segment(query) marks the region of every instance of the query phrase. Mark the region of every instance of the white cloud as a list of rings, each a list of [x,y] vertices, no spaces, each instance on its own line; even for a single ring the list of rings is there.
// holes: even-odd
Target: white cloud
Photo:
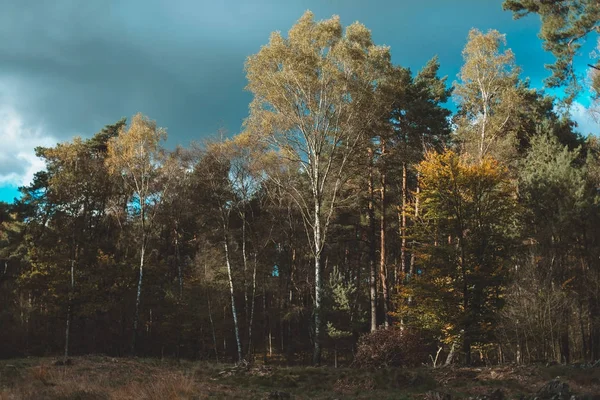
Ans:
[[[0,104],[0,186],[20,186],[29,184],[32,180],[35,172],[42,170],[44,167],[44,162],[35,156],[34,148],[37,146],[54,146],[58,141],[53,137],[43,132],[42,128],[28,126],[19,113],[11,106]]]
[[[571,114],[572,118],[578,125],[577,130],[586,137],[589,134],[599,135],[600,131],[600,124],[596,121],[595,121],[593,116],[589,109],[582,104],[578,102],[574,102],[571,108]]]

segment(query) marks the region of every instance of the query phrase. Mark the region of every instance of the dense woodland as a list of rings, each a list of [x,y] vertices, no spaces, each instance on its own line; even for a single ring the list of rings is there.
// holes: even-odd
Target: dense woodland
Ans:
[[[242,361],[372,365],[529,363],[543,361],[571,362],[600,359],[600,143],[596,136],[578,134],[567,107],[577,93],[600,94],[600,76],[594,67],[576,72],[572,59],[585,39],[591,40],[599,32],[600,8],[595,0],[563,1],[506,0],[503,6],[517,17],[532,13],[541,16],[543,45],[556,57],[547,86],[566,86],[564,98],[556,99],[528,85],[502,33],[470,31],[463,53],[464,63],[454,83],[440,76],[436,57],[416,72],[392,63],[389,48],[373,44],[369,30],[358,22],[343,28],[337,17],[317,22],[309,11],[284,35],[274,32],[265,46],[246,60],[247,89],[253,96],[241,134],[221,135],[174,150],[165,147],[166,130],[141,114],[109,124],[98,133],[36,150],[47,166],[12,204],[0,203],[0,356],[102,354]]]

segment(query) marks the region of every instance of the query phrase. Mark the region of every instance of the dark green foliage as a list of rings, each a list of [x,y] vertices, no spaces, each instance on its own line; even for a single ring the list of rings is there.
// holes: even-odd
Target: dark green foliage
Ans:
[[[531,343],[526,354],[519,354],[520,361],[552,358],[566,363],[575,358],[582,359],[597,357],[598,351],[597,336],[598,322],[595,316],[597,304],[598,266],[596,259],[598,239],[597,221],[599,212],[596,185],[591,186],[590,174],[597,162],[591,157],[584,163],[581,156],[582,148],[571,150],[554,136],[540,135],[532,139],[532,145],[520,168],[519,193],[524,209],[520,217],[522,221],[524,246],[521,260],[513,270],[514,285],[507,294],[506,324],[511,341],[521,347],[525,340]],[[580,336],[578,344],[573,344],[573,336]],[[579,329],[573,329],[574,319],[580,324]]]
[[[503,9],[513,12],[515,19],[521,18],[529,14],[539,14],[542,24],[539,36],[544,42],[544,48],[556,57],[555,63],[546,67],[553,73],[545,82],[551,87],[557,86],[569,83],[572,89],[576,89],[578,85],[573,64],[573,60],[586,39],[590,39],[591,35],[597,35],[600,30],[600,4],[595,0],[504,0]]]
[[[279,393],[279,388],[331,390],[328,369],[269,371],[252,374],[248,362],[306,364],[322,350],[322,364],[383,369],[381,374],[346,371],[333,383],[343,394],[382,387],[432,386],[426,375],[409,376],[393,366],[552,361],[587,361],[600,359],[600,146],[596,138],[577,135],[574,121],[558,112],[556,101],[520,78],[518,66],[501,33],[470,31],[460,82],[450,88],[435,57],[417,73],[390,64],[389,49],[371,46],[370,32],[357,23],[342,34],[338,18],[315,24],[309,12],[290,33],[291,39],[277,34],[248,65],[255,94],[252,115],[242,134],[170,151],[158,143],[165,132],[140,114],[128,128],[123,118],[92,136],[35,149],[45,164],[14,204],[0,203],[0,357],[100,353],[118,357],[134,353],[143,356],[239,361],[234,379]],[[599,10],[595,1],[505,1],[505,7],[518,15],[540,13],[547,48],[557,56],[552,85],[570,80],[572,57],[584,36],[595,33]],[[454,93],[460,104],[455,116],[444,105]],[[330,41],[349,36],[349,40],[329,51]],[[287,64],[270,62],[279,58],[269,52],[282,52]],[[90,395],[79,390],[72,398]],[[279,83],[271,87],[269,75]]]

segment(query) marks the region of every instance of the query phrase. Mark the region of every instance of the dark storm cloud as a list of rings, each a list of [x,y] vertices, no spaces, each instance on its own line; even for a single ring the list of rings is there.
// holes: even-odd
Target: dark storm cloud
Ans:
[[[0,34],[9,40],[0,41],[0,79],[9,82],[12,89],[5,97],[12,99],[25,121],[34,126],[42,124],[46,130],[59,138],[67,138],[75,134],[89,135],[103,125],[140,111],[150,116],[169,128],[171,138],[178,142],[215,130],[222,124],[233,130],[238,129],[241,122],[238,109],[231,107],[231,99],[248,98],[242,91],[245,83],[243,72],[244,52],[219,45],[201,31],[189,34],[186,41],[177,42],[177,32],[130,29],[126,22],[135,15],[120,17],[118,9],[85,2],[58,2],[61,6],[56,8],[49,2],[24,2],[21,9],[16,2],[0,16]],[[146,22],[150,28],[155,22],[150,20]]]
[[[212,51],[210,56],[222,61],[222,66],[212,64],[206,60],[175,53],[163,56],[175,63],[184,63],[192,69],[188,74],[176,74],[160,61],[161,55],[148,53],[132,44],[94,40],[85,43],[63,47],[63,54],[77,56],[77,63],[62,63],[56,60],[34,57],[12,57],[0,56],[0,64],[5,66],[4,71],[17,79],[21,86],[18,95],[29,99],[29,112],[23,117],[29,121],[41,120],[47,129],[59,136],[69,136],[75,133],[88,134],[100,124],[109,123],[122,116],[128,116],[138,111],[142,111],[163,124],[168,120],[171,129],[189,136],[216,116],[227,117],[227,98],[239,97],[244,84],[243,79],[238,79],[236,88],[232,87],[231,76],[243,78],[239,70],[239,59],[229,54],[222,54]],[[208,77],[221,76],[224,78],[198,81],[197,75]]]
[[[232,134],[239,132],[252,95],[244,91],[246,81],[243,69],[246,57],[257,52],[267,42],[271,31],[287,32],[306,9],[312,10],[318,20],[338,14],[344,26],[358,20],[371,29],[375,43],[390,45],[393,63],[419,70],[434,54],[439,56],[442,75],[447,75],[449,84],[455,79],[462,62],[461,52],[470,28],[475,27],[483,31],[494,28],[507,35],[508,45],[514,49],[517,61],[536,87],[547,74],[542,64],[552,62],[552,57],[544,53],[536,36],[540,25],[535,17],[512,22],[511,14],[501,11],[501,0],[215,0],[3,0],[0,6],[0,199],[12,200],[16,186],[29,182],[34,172],[44,167],[33,155],[33,148],[38,145],[49,146],[77,135],[88,137],[106,125],[141,111],[169,131],[169,145],[184,144],[211,135],[223,126]]]
[[[77,133],[88,137],[104,125],[141,111],[169,129],[170,144],[187,142],[214,132],[223,125],[233,134],[239,130],[251,96],[243,90],[246,83],[243,69],[244,59],[266,43],[270,32],[276,30],[287,31],[306,9],[312,9],[319,20],[340,13],[344,26],[358,19],[372,29],[375,42],[391,45],[394,62],[417,69],[435,54],[439,54],[443,73],[453,80],[462,61],[460,53],[470,27],[474,25],[485,30],[493,26],[510,28],[509,45],[515,47],[518,63],[529,62],[520,53],[537,54],[538,75],[544,74],[538,55],[543,54],[535,36],[537,26],[522,21],[512,22],[509,14],[501,12],[500,1],[462,0],[454,3],[441,0],[372,2],[349,0],[282,1],[278,0],[169,1],[23,0],[3,4],[0,17],[0,89],[3,101],[18,110],[26,126],[39,126],[58,139],[67,139]],[[534,46],[521,51],[520,30]]]

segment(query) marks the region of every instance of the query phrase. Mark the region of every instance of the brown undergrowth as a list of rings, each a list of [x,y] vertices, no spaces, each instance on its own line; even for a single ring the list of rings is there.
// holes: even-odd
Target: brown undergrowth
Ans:
[[[105,357],[79,357],[74,359],[73,365],[61,366],[54,365],[54,359],[27,359],[14,362],[6,361],[0,363],[0,400],[19,399],[57,399],[68,400],[85,399],[128,400],[147,399],[145,400],[207,398],[211,391],[220,389],[218,385],[196,379],[192,370],[179,363],[162,363],[154,361],[129,359],[117,359]]]
[[[432,391],[450,394],[455,398],[466,398],[488,394],[500,388],[508,399],[532,395],[548,381],[557,377],[568,384],[575,393],[600,394],[600,368],[579,368],[572,366],[507,366],[488,368],[442,368],[438,369],[418,368],[394,368],[372,369],[316,367],[275,367],[259,365],[243,367],[201,362],[122,358],[117,359],[103,356],[74,357],[72,365],[55,365],[56,358],[32,358],[0,361],[0,400],[34,399],[49,400],[121,400],[216,399],[260,399],[279,398],[302,399],[423,399]]]

